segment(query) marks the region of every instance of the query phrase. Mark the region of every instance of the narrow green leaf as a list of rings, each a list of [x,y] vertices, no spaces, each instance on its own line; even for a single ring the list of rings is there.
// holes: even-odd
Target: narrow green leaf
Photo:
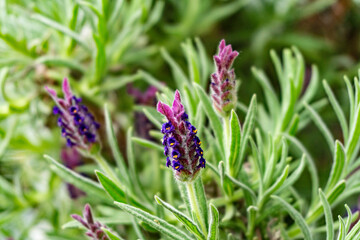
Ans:
[[[266,102],[269,110],[274,121],[276,121],[279,116],[280,108],[279,99],[278,101],[277,96],[272,86],[271,85],[269,80],[263,71],[258,69],[252,66],[251,70],[253,74],[256,78],[257,80],[260,84],[262,88],[266,98]]]
[[[348,95],[349,99],[350,113],[350,117],[349,124],[351,127],[352,123],[354,114],[355,110],[354,102],[355,104],[353,88],[352,87],[349,78],[346,76],[344,76],[344,80],[346,84],[347,88]]]
[[[191,232],[199,239],[203,239],[205,238],[203,234],[195,223],[185,215],[176,209],[172,206],[161,199],[157,196],[155,196],[155,200],[156,200],[158,204],[164,207],[174,214],[175,217],[182,223],[183,223],[186,228]]]
[[[322,133],[326,140],[331,151],[334,152],[334,139],[330,131],[317,112],[310,106],[306,103],[305,102],[305,106],[308,111],[309,111],[310,115],[310,116],[319,129]]]
[[[137,200],[134,197],[130,196],[128,192],[126,192],[118,186],[109,178],[102,173],[98,171],[95,171],[95,175],[96,174],[99,181],[105,190],[112,199],[116,201],[125,203],[129,202],[129,203],[142,209],[148,210],[150,208],[148,208],[143,205]]]
[[[93,38],[96,46],[95,59],[95,82],[97,83],[101,81],[104,76],[107,70],[107,64],[106,57],[105,46],[103,40],[100,35],[94,34],[93,33]]]
[[[219,213],[217,209],[214,205],[210,203],[209,205],[210,215],[209,229],[208,233],[207,240],[218,240],[219,238]]]
[[[57,66],[61,66],[68,67],[68,68],[80,71],[81,73],[85,73],[86,71],[85,67],[83,66],[78,62],[77,62],[70,58],[64,58],[57,56],[56,57],[52,56],[44,56],[37,58],[35,61],[36,64],[41,64]]]
[[[331,104],[335,112],[340,123],[341,129],[342,127],[343,135],[344,139],[348,139],[348,127],[346,119],[344,113],[341,108],[340,105],[336,99],[336,98],[333,92],[328,84],[326,80],[323,80],[323,86]]]
[[[145,115],[149,120],[150,121],[159,129],[161,129],[162,125],[160,121],[158,121],[158,120],[147,108],[143,108],[143,112]]]
[[[247,231],[246,236],[247,234],[248,239],[252,239],[253,237],[254,230],[256,222],[256,216],[259,210],[256,206],[251,206],[247,208],[247,214],[248,222]]]
[[[311,156],[310,154],[300,141],[294,137],[287,134],[284,134],[285,137],[297,147],[300,151],[306,155],[307,162],[308,164],[307,165],[310,173],[312,184],[312,199],[315,199],[315,196],[317,196],[317,190],[319,186],[319,181],[316,166],[314,160]]]
[[[88,45],[88,44],[84,42],[78,34],[65,26],[62,25],[42,15],[38,14],[34,14],[32,17],[33,19],[38,21],[50,27],[51,28],[55,29],[60,32],[61,32],[70,37],[80,44],[83,48],[89,52],[93,52],[92,51]]]
[[[285,181],[288,175],[289,169],[289,165],[287,165],[282,174],[277,180],[270,188],[266,190],[258,205],[259,210],[263,210],[262,209],[266,203],[271,194],[272,194],[278,190],[282,185]]]
[[[302,234],[303,232],[304,240],[311,240],[313,239],[311,235],[311,233],[309,227],[300,213],[292,206],[280,197],[272,195],[271,198],[272,198],[278,202],[289,214],[296,223],[296,224],[300,227]]]
[[[344,180],[342,180],[327,194],[327,201],[328,201],[330,205],[344,192],[346,185],[346,184]],[[316,220],[322,215],[323,211],[323,209],[321,205],[320,204],[315,207],[314,206],[314,210],[310,210],[307,215],[306,221],[309,225],[310,224]]]
[[[130,170],[130,178],[132,182],[132,184],[131,184],[136,191],[137,195],[141,196],[145,199],[146,199],[148,203],[152,202],[145,191],[144,190],[142,185],[140,182],[139,175],[137,171],[136,164],[136,162],[134,152],[132,138],[132,127],[129,127],[127,131],[127,138],[126,143],[127,157]]]
[[[119,176],[120,179],[128,188],[130,184],[130,179],[129,174],[127,170],[128,169],[126,165],[123,157],[118,146],[119,146],[114,130],[112,124],[110,113],[107,104],[105,104],[104,107],[105,123],[107,139],[116,162],[119,170],[121,174]]]
[[[327,193],[329,189],[332,189],[342,177],[343,171],[345,164],[345,160],[346,154],[345,156],[345,151],[341,143],[337,140],[336,139],[335,145],[335,149],[334,158],[333,162],[332,167],[328,181],[328,182],[325,188],[325,192]]]
[[[360,221],[358,221],[352,228],[348,234],[347,235],[345,239],[348,240],[353,240],[358,238],[355,238],[355,236],[360,230]]]
[[[201,69],[201,85],[204,89],[206,87],[210,78],[209,77],[209,71],[210,73],[209,67],[209,63],[206,51],[204,46],[201,41],[197,36],[195,39],[195,41],[196,45],[198,54],[199,54],[199,58]]]
[[[182,90],[184,86],[184,84],[189,85],[189,81],[181,68],[176,62],[170,55],[166,50],[165,48],[161,48],[160,51],[162,55],[166,62],[170,65],[172,72],[173,78],[176,82],[178,89]]]
[[[104,194],[104,190],[102,189],[100,185],[93,181],[88,178],[86,178],[79,174],[73,171],[59,163],[51,157],[47,155],[44,155],[45,159],[49,162],[51,170],[57,174],[60,177],[67,182],[74,185],[87,193],[100,198],[104,200],[109,200]]]
[[[359,147],[360,141],[357,140],[359,140],[360,132],[360,104],[358,107],[357,105],[355,112],[354,119],[350,128],[351,129],[350,131],[349,138],[346,145],[346,160],[347,165],[352,162],[356,155]]]
[[[345,209],[346,207],[348,217],[346,221],[345,228],[345,230],[346,234],[349,230],[352,222],[351,223],[352,217],[353,215],[351,209],[347,206],[349,205],[345,204]]]
[[[210,99],[201,86],[195,83],[195,88],[200,99],[203,105],[205,111],[208,117],[215,134],[215,136],[218,141],[219,146],[223,146],[223,131],[221,122],[219,118],[215,112],[212,106]],[[223,148],[221,148],[222,150],[223,152]]]
[[[241,129],[239,120],[237,115],[235,111],[233,109],[231,112],[230,125],[231,129],[231,142],[229,152],[230,153],[228,158],[227,169],[229,169],[236,164],[236,162],[238,159],[240,146],[241,136]],[[230,172],[230,169],[229,171],[226,172]]]
[[[164,151],[164,147],[162,145],[154,143],[155,142],[144,139],[136,137],[132,137],[131,139],[136,143],[144,147],[154,149],[159,151],[162,152]]]
[[[253,95],[252,99],[251,99],[247,114],[246,115],[241,135],[240,148],[239,157],[233,169],[234,169],[232,176],[237,177],[240,171],[240,169],[244,160],[244,157],[248,139],[251,134],[255,124],[256,111],[257,107],[256,95]]]
[[[124,240],[124,239],[111,232],[109,229],[103,228],[102,229],[106,234],[109,238],[111,240]]]
[[[188,39],[185,44],[183,44],[181,45],[184,51],[185,51],[188,67],[191,78],[191,81],[195,83],[200,84],[201,77],[200,74],[199,70],[200,68],[197,58],[197,54],[195,50],[194,49],[192,42]]]
[[[227,196],[231,196],[233,191],[233,188],[230,182],[229,183],[229,179],[225,177],[225,171],[224,162],[222,161],[221,160],[218,166],[220,177],[221,186],[225,192]]]
[[[343,219],[339,216],[338,215],[339,223],[340,223],[339,232],[337,240],[345,240],[346,233],[345,230],[345,224]]]
[[[295,171],[288,177],[284,183],[280,188],[278,191],[280,192],[290,186],[291,186],[298,180],[306,165],[306,156],[304,153],[301,159],[301,161],[299,165],[300,166],[297,166]]]
[[[319,189],[319,193],[321,202],[324,210],[326,222],[327,232],[326,230],[327,236],[326,240],[333,240],[334,236],[334,230],[332,214],[330,205],[326,198],[325,194],[323,193],[321,189]]]
[[[192,238],[182,231],[174,226],[168,223],[162,219],[148,213],[137,208],[118,202],[114,202],[115,204],[123,210],[131,214],[140,220],[144,222],[153,228],[172,239],[179,240],[192,240]]]

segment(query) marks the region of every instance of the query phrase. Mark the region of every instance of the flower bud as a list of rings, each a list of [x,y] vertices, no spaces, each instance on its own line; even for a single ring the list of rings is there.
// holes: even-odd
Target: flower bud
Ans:
[[[216,72],[211,75],[211,84],[213,105],[219,114],[223,116],[229,116],[230,112],[235,106],[237,101],[236,90],[236,85],[234,69],[230,69],[235,59],[239,54],[237,51],[233,51],[231,45],[226,45],[225,40],[221,40],[219,47],[219,54],[214,56],[214,59],[216,67]]]

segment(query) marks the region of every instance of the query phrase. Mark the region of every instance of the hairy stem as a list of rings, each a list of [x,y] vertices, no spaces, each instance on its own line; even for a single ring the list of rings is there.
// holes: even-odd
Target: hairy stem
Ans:
[[[207,236],[207,230],[206,226],[205,219],[203,219],[200,208],[198,200],[195,193],[195,189],[194,182],[192,182],[186,184],[187,190],[192,212],[196,215],[192,217],[195,218],[196,218],[197,222],[199,223],[204,235]]]

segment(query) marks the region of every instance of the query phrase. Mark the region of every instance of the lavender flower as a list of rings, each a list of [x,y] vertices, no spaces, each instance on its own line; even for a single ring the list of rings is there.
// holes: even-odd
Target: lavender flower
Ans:
[[[90,237],[94,240],[110,240],[106,234],[102,229],[103,228],[107,228],[106,226],[97,221],[97,222],[94,221],[92,212],[91,208],[89,204],[86,204],[84,208],[83,214],[83,218],[80,216],[75,214],[71,215],[71,217],[81,223],[85,228],[89,230],[86,234],[86,235]]]
[[[185,112],[184,107],[181,102],[180,94],[178,90],[176,90],[173,104],[171,108],[167,105],[159,101],[157,105],[157,110],[167,118],[168,122],[164,123],[161,130],[164,135],[163,139],[164,151],[165,156],[167,156],[166,163],[167,167],[172,167],[174,171],[176,179],[185,182],[189,182],[195,179],[200,171],[200,168],[205,168],[206,161],[203,157],[203,151],[200,147],[201,143],[200,139],[196,136],[197,130],[188,120],[188,116]]]
[[[59,116],[57,121],[58,125],[61,129],[62,136],[66,139],[67,146],[72,147],[77,147],[87,149],[96,141],[97,129],[101,126],[95,120],[93,115],[88,111],[87,107],[81,104],[81,98],[78,98],[72,94],[68,80],[65,78],[63,81],[63,85],[62,87],[64,95],[64,99],[58,98],[56,91],[45,86],[45,88],[53,99],[57,105],[53,109],[53,114]]]
[[[211,83],[213,105],[220,115],[224,116],[228,116],[233,108],[235,107],[237,101],[236,90],[236,85],[234,69],[230,69],[235,59],[239,54],[237,51],[233,51],[231,45],[226,45],[225,40],[221,40],[219,47],[219,54],[214,56],[214,59],[216,67],[216,72],[211,75],[212,82]]]

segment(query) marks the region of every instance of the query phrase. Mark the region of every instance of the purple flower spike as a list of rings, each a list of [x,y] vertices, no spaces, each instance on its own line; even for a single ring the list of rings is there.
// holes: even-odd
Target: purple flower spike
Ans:
[[[62,128],[62,136],[66,139],[66,143],[68,147],[78,147],[84,149],[90,148],[92,143],[96,142],[97,130],[99,127],[99,123],[96,122],[93,115],[89,113],[87,107],[81,104],[81,99],[74,96],[70,88],[69,82],[65,77],[62,88],[64,95],[64,99],[58,98],[56,92],[52,89],[45,87],[45,88],[53,99],[57,105],[53,109],[53,114],[58,116],[58,126]]]
[[[71,217],[82,224],[85,228],[89,230],[89,231],[84,234],[87,234],[85,235],[90,237],[94,240],[110,240],[106,234],[102,229],[102,228],[106,228],[108,227],[104,225],[97,221],[94,221],[92,212],[91,208],[89,204],[86,204],[83,213],[83,217],[80,216],[75,214],[71,215]]]
[[[176,89],[174,102],[171,107],[159,101],[157,105],[157,110],[167,118],[168,122],[164,123],[162,127],[164,151],[165,156],[167,156],[166,163],[166,167],[173,167],[175,178],[180,181],[186,182],[190,182],[194,180],[200,172],[200,168],[204,168],[206,160],[203,157],[203,151],[200,147],[201,141],[196,135],[198,130],[188,121],[188,116],[185,112],[184,107],[181,102],[180,92]]]
[[[237,101],[236,90],[236,85],[234,69],[231,69],[233,62],[239,53],[237,51],[233,51],[231,45],[226,45],[225,40],[221,40],[219,47],[219,54],[214,56],[214,59],[216,67],[216,72],[211,75],[212,82],[211,83],[212,95],[213,105],[220,115],[225,116],[229,116],[230,112],[235,106]]]

